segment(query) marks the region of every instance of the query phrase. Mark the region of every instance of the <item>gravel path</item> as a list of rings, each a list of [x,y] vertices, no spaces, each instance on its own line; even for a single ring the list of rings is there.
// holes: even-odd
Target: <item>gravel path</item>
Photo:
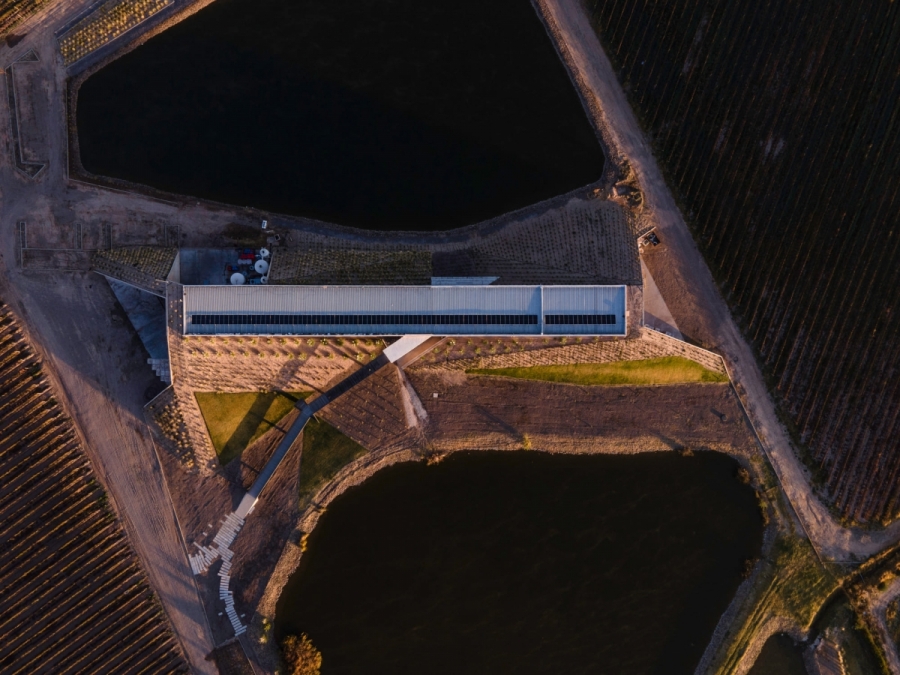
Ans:
[[[780,422],[751,349],[739,331],[687,227],[665,182],[647,141],[592,27],[580,0],[537,0],[566,41],[569,65],[580,75],[584,88],[583,95],[592,96],[602,112],[598,121],[604,128],[604,137],[614,145],[612,155],[619,153],[627,158],[644,193],[644,216],[651,220],[667,249],[666,256],[656,255],[665,269],[655,268],[649,255],[647,263],[668,306],[682,332],[723,354],[757,432],[789,498],[820,555],[837,561],[872,555],[900,538],[900,521],[883,530],[871,532],[840,526],[813,493],[805,470],[793,450],[787,433]]]

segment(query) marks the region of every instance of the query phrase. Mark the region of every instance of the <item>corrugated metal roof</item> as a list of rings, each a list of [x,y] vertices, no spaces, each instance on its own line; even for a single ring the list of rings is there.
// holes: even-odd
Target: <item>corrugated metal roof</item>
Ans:
[[[612,313],[624,315],[625,305],[624,286],[543,286],[543,309],[545,314],[597,314]]]
[[[379,313],[478,312],[502,314],[520,312],[538,313],[540,309],[540,289],[536,286],[481,287],[477,286],[436,287],[426,286],[217,286],[184,286],[185,313],[317,313]]]
[[[199,334],[395,334],[404,333],[528,335],[544,332],[552,334],[625,334],[625,286],[257,286],[183,286],[185,332]],[[341,316],[357,316],[368,323],[350,325],[337,323]],[[309,315],[327,315],[328,324],[309,325]],[[479,322],[477,316],[513,317],[498,323]],[[376,323],[377,314],[397,317],[390,326]],[[282,321],[280,316],[301,315],[303,324]],[[559,321],[559,315],[579,315],[579,321]],[[556,315],[555,325],[544,325],[544,315]],[[253,319],[228,323],[225,319],[239,315]],[[592,322],[589,317],[603,315],[603,321]],[[402,322],[403,315],[416,316],[407,323]],[[531,317],[519,323],[515,317]]]

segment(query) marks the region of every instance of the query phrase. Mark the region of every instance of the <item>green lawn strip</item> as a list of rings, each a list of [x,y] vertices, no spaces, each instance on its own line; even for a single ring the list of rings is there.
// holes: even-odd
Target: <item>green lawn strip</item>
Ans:
[[[294,406],[296,402],[308,396],[309,392],[258,392],[236,393],[207,393],[199,392],[195,395],[221,465],[225,465],[240,455],[246,447],[279,422]]]
[[[466,373],[478,375],[488,375],[583,385],[645,385],[702,382],[715,383],[728,381],[726,375],[712,371],[693,361],[682,357],[672,356],[652,359],[603,363],[587,363],[489,369],[468,369]]]
[[[314,495],[346,465],[366,453],[366,449],[327,423],[311,419],[304,428],[303,448],[299,481],[299,505],[301,510],[307,506]]]

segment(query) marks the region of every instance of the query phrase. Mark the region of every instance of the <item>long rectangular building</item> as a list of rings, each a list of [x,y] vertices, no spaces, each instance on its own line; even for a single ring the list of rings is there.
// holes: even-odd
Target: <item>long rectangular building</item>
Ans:
[[[185,334],[208,335],[244,334],[261,335],[390,335],[405,334],[476,335],[593,335],[623,336],[627,333],[626,286],[311,286],[223,286],[183,286],[183,330]]]

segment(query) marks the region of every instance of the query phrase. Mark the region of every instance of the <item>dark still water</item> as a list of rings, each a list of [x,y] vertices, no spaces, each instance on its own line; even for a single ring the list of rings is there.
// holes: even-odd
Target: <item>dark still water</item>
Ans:
[[[568,76],[529,0],[456,0],[452,2],[423,2],[416,0],[219,0],[93,75],[80,89],[77,120],[83,165],[91,172],[132,180],[166,190],[374,229],[441,229],[468,224],[548,198],[597,180],[603,169],[603,155]]]
[[[780,633],[771,636],[764,645],[748,675],[808,675],[803,660],[803,646],[796,644],[790,636]]]
[[[323,654],[323,675],[370,673],[421,674],[580,673],[691,674],[739,582],[744,561],[760,551],[762,522],[752,489],[735,480],[737,464],[725,455],[554,456],[532,452],[455,454],[437,466],[401,465],[389,468],[337,499],[322,517],[299,567],[281,596],[276,615],[276,635],[306,632]]]

